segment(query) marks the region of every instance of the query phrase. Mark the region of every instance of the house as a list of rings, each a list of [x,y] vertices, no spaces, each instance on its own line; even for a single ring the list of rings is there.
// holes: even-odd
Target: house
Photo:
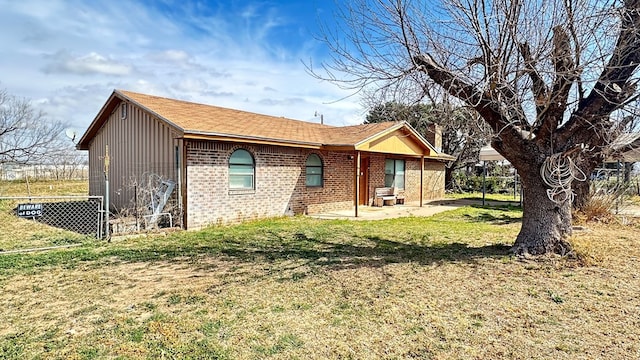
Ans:
[[[129,206],[136,195],[130,184],[150,173],[177,184],[172,195],[181,210],[179,222],[185,228],[199,228],[212,224],[236,223],[246,220],[294,214],[308,214],[353,208],[357,217],[358,206],[374,204],[375,188],[392,187],[404,192],[405,200],[417,202],[444,196],[444,161],[453,160],[451,156],[437,152],[434,146],[403,121],[338,127],[283,118],[119,90],[114,90],[77,144],[78,149],[89,151],[90,195],[105,195],[105,164],[109,173],[109,203],[111,210],[117,211]],[[108,147],[109,162],[103,161]]]

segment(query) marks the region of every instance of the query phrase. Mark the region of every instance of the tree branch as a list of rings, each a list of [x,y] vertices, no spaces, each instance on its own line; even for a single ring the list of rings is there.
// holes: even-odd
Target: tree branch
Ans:
[[[568,142],[572,145],[577,142],[583,142],[593,145],[600,145],[604,139],[586,130],[597,127],[604,122],[608,121],[611,113],[619,109],[630,99],[636,95],[636,84],[630,80],[640,64],[640,17],[640,0],[626,0],[620,14],[621,20],[620,34],[608,63],[601,73],[597,82],[588,96],[580,101],[578,108],[572,115],[568,122],[560,131],[558,138],[559,142]],[[576,134],[583,134],[583,136],[573,136]]]
[[[567,107],[567,102],[570,90],[573,83],[576,78],[576,71],[570,41],[566,31],[560,26],[553,27],[553,45],[552,60],[554,65],[555,79],[549,96],[547,105],[543,112],[538,114],[540,122],[539,128],[536,133],[538,140],[543,142],[550,141],[550,137],[557,129],[562,120]]]
[[[466,103],[471,107],[477,111],[493,130],[495,134],[500,134],[500,143],[498,151],[509,160],[513,162],[516,161],[525,162],[531,160],[526,156],[531,155],[520,151],[524,146],[526,141],[522,135],[521,130],[515,126],[515,122],[510,120],[509,114],[505,114],[497,108],[498,104],[490,98],[490,94],[483,93],[473,86],[467,83],[446,69],[437,64],[433,58],[427,54],[421,54],[413,57],[413,60],[416,65],[418,70],[425,72],[432,80],[443,88],[450,94]],[[516,122],[521,119],[515,119]]]
[[[519,44],[519,49],[525,63],[525,70],[532,82],[532,89],[535,101],[536,109],[536,113],[538,117],[543,113],[547,106],[545,106],[548,102],[548,94],[549,90],[546,84],[536,69],[536,62],[531,56],[529,44],[527,42]]]
[[[468,104],[479,112],[481,110],[488,115],[485,119],[496,131],[503,125],[497,122],[503,117],[499,112],[490,107],[491,101],[473,86],[463,81],[446,69],[437,64],[433,58],[427,54],[414,55],[413,60],[416,65],[418,70],[425,72],[431,79],[452,95]]]

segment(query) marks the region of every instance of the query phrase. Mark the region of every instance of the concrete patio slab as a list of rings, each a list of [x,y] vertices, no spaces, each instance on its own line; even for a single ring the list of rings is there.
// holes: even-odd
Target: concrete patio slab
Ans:
[[[421,208],[417,202],[400,205],[386,206],[379,207],[373,206],[358,206],[358,217],[355,217],[355,209],[335,211],[331,212],[308,215],[313,218],[326,219],[372,220],[378,220],[411,216],[422,217],[431,216],[438,213],[455,209],[464,206],[476,204],[479,202],[471,200],[443,199],[424,203]]]
[[[442,199],[424,203],[421,208],[418,202],[401,205],[385,206],[380,207],[372,206],[358,206],[358,217],[355,217],[355,209],[336,211],[309,215],[310,217],[320,219],[337,219],[360,220],[378,220],[394,218],[414,216],[419,217],[426,217],[465,206],[481,206],[483,201],[475,199]],[[640,206],[634,205],[627,205],[620,208],[619,215],[625,216],[636,217],[640,216]],[[519,202],[493,201],[489,200],[484,203],[488,206],[507,206],[505,205],[519,206]]]

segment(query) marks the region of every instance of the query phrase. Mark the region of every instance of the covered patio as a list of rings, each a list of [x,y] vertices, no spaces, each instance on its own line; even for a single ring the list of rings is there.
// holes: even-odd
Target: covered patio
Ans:
[[[358,140],[352,139],[348,143],[340,145],[324,146],[329,150],[346,152],[351,154],[348,158],[353,160],[353,208],[348,210],[336,211],[338,215],[348,211],[348,216],[355,218],[377,216],[373,214],[389,212],[393,213],[398,212],[384,207],[370,207],[375,201],[377,188],[395,188],[403,193],[403,198],[407,199],[406,209],[419,208],[429,199],[439,198],[444,195],[444,183],[434,184],[434,171],[433,164],[438,164],[435,172],[444,174],[444,162],[455,160],[453,156],[439,152],[436,148],[441,148],[441,139],[436,129],[431,143],[405,122],[399,122],[394,126],[370,136]],[[433,189],[434,185],[437,189],[435,195]]]

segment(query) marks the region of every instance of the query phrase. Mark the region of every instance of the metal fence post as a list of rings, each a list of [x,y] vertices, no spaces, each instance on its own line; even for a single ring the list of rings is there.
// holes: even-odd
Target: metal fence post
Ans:
[[[105,145],[104,169],[105,181],[105,235],[108,242],[112,241],[111,240],[109,222],[109,213],[110,209],[109,204],[110,201],[109,196],[109,169],[110,161],[108,145]]]

